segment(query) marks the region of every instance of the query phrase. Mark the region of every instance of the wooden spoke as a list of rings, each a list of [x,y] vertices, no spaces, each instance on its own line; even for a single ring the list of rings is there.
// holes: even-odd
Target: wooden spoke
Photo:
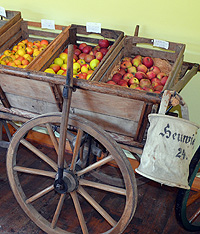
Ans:
[[[53,218],[51,223],[51,227],[54,228],[55,228],[60,214],[63,204],[64,200],[65,200],[66,194],[61,194],[57,207]]]
[[[86,180],[84,179],[80,179],[79,182],[80,185],[88,186],[91,187],[106,191],[122,195],[126,195],[126,190],[121,188],[108,185],[95,182]]]
[[[104,218],[111,226],[115,226],[117,223],[102,207],[84,190],[81,186],[79,186],[77,191],[93,206]]]
[[[48,132],[53,144],[55,149],[58,155],[58,142],[56,137],[52,129],[51,124],[47,123],[46,125]]]
[[[198,199],[200,198],[200,191],[199,191],[193,195],[188,199],[187,203],[187,207],[190,205]]]
[[[76,211],[80,224],[83,234],[88,234],[88,231],[85,221],[82,211],[77,195],[78,194],[74,191],[70,193],[71,196],[73,200]]]
[[[54,189],[54,185],[52,185],[48,187],[36,194],[27,199],[26,202],[27,204],[32,202],[43,196],[48,193]]]
[[[99,161],[98,161],[91,165],[78,172],[77,173],[78,176],[80,176],[86,173],[90,172],[90,171],[95,169],[113,160],[113,159],[112,155],[110,155],[104,158]]]
[[[77,135],[77,137],[73,153],[72,161],[71,164],[70,169],[74,171],[76,162],[78,157],[78,155],[80,148],[82,138],[83,134],[83,131],[80,129],[79,128]]]
[[[30,168],[19,166],[14,166],[13,169],[15,171],[21,172],[29,174],[40,175],[48,177],[55,178],[56,174],[56,172],[53,172],[42,170]]]
[[[197,219],[200,214],[200,208],[194,213],[196,214],[192,214],[194,215],[189,219],[190,223],[192,223]]]
[[[56,172],[57,170],[57,164],[46,155],[40,151],[40,150],[35,147],[30,143],[24,139],[21,139],[20,142],[22,144],[34,153],[45,162],[51,166]]]

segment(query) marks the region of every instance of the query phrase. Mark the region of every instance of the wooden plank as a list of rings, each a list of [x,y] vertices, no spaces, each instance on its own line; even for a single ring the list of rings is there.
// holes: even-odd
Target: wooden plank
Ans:
[[[0,74],[0,84],[2,88],[6,95],[8,93],[24,97],[32,98],[38,100],[40,100],[48,102],[55,103],[55,99],[53,94],[52,93],[48,83],[29,79],[24,79],[16,76],[16,77],[4,74],[5,75]]]
[[[0,85],[0,95],[1,103],[5,106],[3,107],[10,108],[11,107],[9,102],[8,101],[6,96],[4,92],[1,87]]]
[[[133,137],[135,136],[135,133],[137,128],[138,122],[127,120],[129,119],[124,119],[112,116],[104,115],[106,114],[101,114],[96,112],[92,112],[81,109],[73,108],[73,113],[84,118],[93,122],[97,124],[105,130],[110,132],[119,133],[126,136]]]
[[[132,100],[127,98],[115,96],[108,94],[82,90],[81,89],[77,89],[75,93],[72,94],[72,98],[71,107],[86,110],[92,112],[103,114],[110,116],[113,116],[138,122],[140,118],[140,115],[143,109],[143,102],[139,100]]]
[[[43,101],[44,100],[35,99],[27,97],[21,95],[17,95],[8,93],[6,93],[7,98],[12,108],[15,108],[20,109],[25,111],[34,113],[38,114],[42,114],[52,112],[57,112],[59,111],[58,107],[56,103],[47,102],[47,100]]]

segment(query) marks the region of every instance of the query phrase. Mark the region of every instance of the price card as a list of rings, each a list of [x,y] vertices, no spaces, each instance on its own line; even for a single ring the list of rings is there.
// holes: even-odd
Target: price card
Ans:
[[[6,17],[6,12],[4,8],[0,6],[0,15],[4,17]]]
[[[101,33],[101,23],[99,23],[87,22],[86,25],[86,31],[89,32],[97,33]]]
[[[153,46],[162,48],[167,49],[169,48],[169,42],[161,40],[154,39]]]
[[[41,28],[43,28],[55,30],[55,24],[54,20],[51,20],[41,19]]]

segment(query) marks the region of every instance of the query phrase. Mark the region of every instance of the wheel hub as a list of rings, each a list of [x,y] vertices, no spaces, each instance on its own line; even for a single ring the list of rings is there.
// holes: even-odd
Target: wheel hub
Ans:
[[[63,177],[60,179],[57,173],[55,180],[54,185],[55,190],[59,193],[69,193],[77,189],[78,185],[78,181],[77,177],[72,171],[68,169],[64,169],[63,172]]]

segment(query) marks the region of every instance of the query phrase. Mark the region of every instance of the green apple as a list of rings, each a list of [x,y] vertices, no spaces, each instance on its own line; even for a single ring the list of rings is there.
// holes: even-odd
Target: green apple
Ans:
[[[68,54],[63,52],[59,55],[59,59],[60,58],[64,61],[67,59],[68,55]]]
[[[54,64],[57,64],[61,67],[63,63],[63,60],[61,58],[57,58],[54,60]]]
[[[100,62],[98,59],[94,59],[90,62],[90,66],[92,70],[96,70],[95,69],[98,65]]]

